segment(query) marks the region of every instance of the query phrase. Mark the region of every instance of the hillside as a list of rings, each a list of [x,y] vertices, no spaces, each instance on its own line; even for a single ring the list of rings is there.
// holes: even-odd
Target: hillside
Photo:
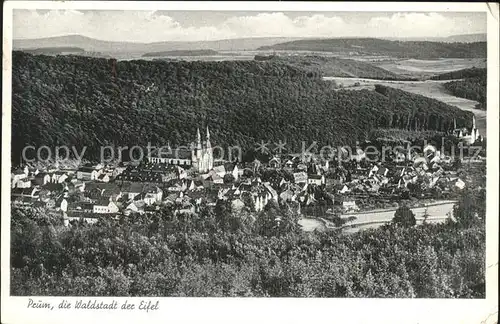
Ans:
[[[486,42],[466,43],[452,43],[436,42],[414,41],[394,41],[370,38],[339,38],[337,39],[311,39],[291,41],[270,46],[263,46],[258,49],[263,50],[284,50],[307,51],[318,51],[360,55],[385,55],[403,58],[417,58],[421,59],[442,58],[469,58],[486,57]]]
[[[214,62],[121,61],[71,56],[35,56],[21,52],[14,52],[12,82],[12,152],[14,160],[20,156],[22,148],[29,144],[39,147],[45,145],[52,147],[64,144],[78,148],[87,147],[86,156],[98,157],[101,145],[127,146],[142,145],[185,145],[193,140],[197,127],[210,126],[213,145],[240,145],[244,151],[253,148],[257,142],[286,140],[289,150],[300,150],[303,142],[310,143],[317,141],[319,145],[353,144],[358,139],[365,139],[372,129],[379,127],[413,128],[444,131],[450,128],[455,117],[459,126],[469,124],[472,114],[435,100],[380,86],[377,91],[332,91],[332,84],[307,75],[305,71],[277,62],[234,61]]]
[[[310,55],[304,56],[277,56],[256,56],[256,60],[264,60],[280,62],[308,71],[328,77],[352,77],[369,78],[385,80],[408,80],[408,77],[404,77],[384,69],[365,62],[348,59],[343,59],[334,57],[314,56]]]
[[[475,68],[465,69],[442,74],[430,78],[434,80],[454,80],[444,84],[444,87],[452,94],[458,97],[474,100],[479,102],[478,109],[486,109],[487,73],[487,68]]]
[[[450,80],[468,78],[472,78],[477,77],[486,78],[486,68],[479,68],[473,67],[473,68],[457,70],[458,71],[453,71],[437,75],[430,78],[432,80]]]
[[[207,49],[209,50],[178,50],[168,51],[152,52],[146,53],[141,56],[146,57],[152,57],[171,56],[198,56],[213,55],[217,55],[218,53],[219,52],[213,50]]]

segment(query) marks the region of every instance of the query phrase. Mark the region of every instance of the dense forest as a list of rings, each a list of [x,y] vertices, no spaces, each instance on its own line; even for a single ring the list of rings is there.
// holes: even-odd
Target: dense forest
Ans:
[[[318,297],[485,298],[485,189],[472,189],[464,192],[453,212],[456,221],[437,225],[427,224],[409,227],[393,223],[380,228],[349,234],[334,231],[305,233],[299,229],[296,214],[286,206],[268,205],[265,210],[254,216],[244,211],[237,213],[231,210],[231,204],[219,203],[214,210],[204,209],[196,216],[174,215],[168,208],[151,215],[131,215],[113,219],[104,217],[94,225],[75,222],[69,227],[63,226],[61,216],[50,216],[43,210],[13,208],[11,220],[11,294],[25,296],[40,295],[67,296],[149,296]],[[276,223],[276,217],[281,217],[281,222]]]
[[[98,157],[101,145],[129,146],[136,145],[167,145],[185,145],[193,141],[197,127],[210,126],[213,145],[239,145],[244,149],[253,148],[256,142],[285,140],[291,151],[300,149],[304,140],[307,144],[317,140],[319,145],[347,145],[366,138],[371,130],[379,127],[445,131],[451,128],[456,117],[458,126],[470,126],[472,114],[429,98],[378,85],[375,91],[333,91],[334,84],[300,69],[278,62],[235,61],[205,62],[121,61],[73,56],[35,56],[21,52],[14,52],[12,82],[12,151],[14,161],[26,145],[53,147],[59,145],[75,146],[80,151],[83,146],[87,146],[86,157]]]
[[[335,57],[330,57],[311,55],[299,56],[295,55],[291,56],[277,56],[279,55],[267,56],[257,55],[256,60],[264,60],[282,62],[287,64],[313,73],[320,74],[327,77],[331,76],[340,77],[351,77],[370,78],[384,80],[411,80],[408,77],[402,76],[384,69],[365,62],[348,59],[343,59]]]
[[[352,53],[354,52],[360,55],[385,55],[402,58],[428,59],[443,58],[486,58],[486,42],[464,43],[453,43],[418,41],[394,41],[371,38],[341,38],[337,39],[308,39],[291,41],[269,46],[263,46],[258,49],[263,50],[293,50],[316,51],[329,52]]]
[[[434,76],[429,79],[434,80],[452,80],[468,78],[473,78],[478,77],[485,78],[487,69],[485,68],[479,68],[473,67],[471,68],[463,69],[444,73]]]
[[[454,80],[444,84],[444,87],[452,94],[459,97],[477,101],[480,103],[475,108],[486,110],[487,78],[487,68],[475,68],[465,69],[442,74],[431,78],[437,80]]]

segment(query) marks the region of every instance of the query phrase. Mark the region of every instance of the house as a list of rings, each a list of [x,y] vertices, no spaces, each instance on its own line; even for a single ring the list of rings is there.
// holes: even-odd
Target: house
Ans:
[[[67,212],[68,208],[68,203],[66,199],[62,196],[60,198],[55,201],[55,208],[63,212]]]
[[[21,179],[26,178],[27,178],[29,174],[29,170],[27,166],[23,167],[25,168],[17,168],[12,174],[12,181],[15,182],[16,182]]]
[[[123,197],[123,193],[120,187],[115,183],[102,183],[101,189],[102,187],[101,195],[103,198],[107,198],[111,200],[116,201]]]
[[[34,167],[29,167],[29,174],[33,176],[36,176],[39,172],[40,174],[40,170],[38,168]]]
[[[268,163],[271,168],[279,168],[281,165],[281,159],[278,157],[273,157]]]
[[[187,183],[183,180],[173,179],[175,180],[170,180],[167,185],[167,191],[170,192],[182,192],[186,190],[187,188]]]
[[[51,178],[50,182],[55,183],[63,183],[68,177],[68,176],[65,172],[59,171],[57,171],[51,174]]]
[[[39,189],[35,187],[33,188],[16,188],[12,189],[11,193],[12,197],[26,197],[30,198],[37,199],[41,196],[39,196],[40,189]]]
[[[110,177],[109,174],[102,174],[98,176],[96,180],[100,182],[102,182],[106,183],[110,181]]]
[[[121,190],[126,199],[130,200],[134,199],[134,197],[140,194],[143,190],[144,185],[142,183],[132,182],[131,182],[121,188]]]
[[[144,195],[145,194],[144,198],[145,204],[149,205],[161,202],[163,197],[163,192],[159,187],[155,186],[148,186],[150,187],[145,187],[143,190]]]
[[[98,167],[87,165],[80,167],[77,171],[77,179],[82,180],[96,180],[103,170],[101,169],[98,170]]]
[[[28,178],[24,178],[19,180],[15,183],[15,187],[18,188],[30,188],[31,186],[31,180],[27,179]]]
[[[215,184],[223,184],[223,178],[219,176],[216,172],[212,170],[209,174],[211,175],[205,180],[207,180],[213,182]]]
[[[93,211],[93,204],[88,202],[77,202],[75,203],[70,203],[68,206],[68,212],[72,211],[76,211],[86,213],[92,213]]]
[[[296,183],[307,183],[308,179],[308,177],[307,173],[303,172],[295,172],[297,173],[293,173],[294,181]]]
[[[344,185],[341,184],[337,186],[337,188],[338,192],[342,194],[347,193],[351,191],[348,186],[344,184]]]
[[[37,201],[30,197],[11,197],[11,203],[14,205],[16,205],[31,206],[38,202]]]
[[[27,168],[26,166],[24,169],[19,168],[14,171],[11,175],[11,188],[16,188],[17,184],[17,182],[28,177],[28,172],[24,172],[28,169]]]
[[[116,204],[112,201],[105,199],[101,199],[96,202],[93,206],[93,213],[106,214],[113,213],[117,213],[119,210]]]
[[[285,202],[292,201],[296,201],[297,196],[293,190],[287,189],[280,193],[279,197],[281,201]]]
[[[314,185],[321,186],[325,184],[325,179],[324,175],[311,174],[307,175],[308,179],[307,180],[308,184],[312,184]]]
[[[124,166],[118,166],[114,168],[112,172],[112,177],[116,177],[121,174],[126,170],[126,167]]]
[[[224,165],[218,165],[220,166],[216,166],[212,169],[213,173],[217,174],[218,176],[222,178],[224,177],[226,173],[226,169],[225,169]]]
[[[460,179],[459,179],[455,182],[455,186],[460,189],[464,189],[466,185],[465,182],[464,182]]]
[[[178,193],[174,192],[173,193],[169,193],[169,194],[165,196],[164,201],[165,204],[170,205],[175,204],[177,200],[178,197],[183,195],[183,193],[181,192]]]
[[[231,174],[235,180],[238,180],[239,178],[239,169],[237,164],[235,163],[225,163],[224,166],[226,174]]]
[[[356,203],[355,199],[348,197],[342,196],[335,200],[336,203],[340,203],[343,209],[348,212],[354,211],[358,211],[360,209],[359,208]]]
[[[145,202],[140,200],[136,201],[134,201],[127,205],[127,206],[124,212],[126,216],[127,215],[131,213],[138,213],[143,214],[144,212]]]

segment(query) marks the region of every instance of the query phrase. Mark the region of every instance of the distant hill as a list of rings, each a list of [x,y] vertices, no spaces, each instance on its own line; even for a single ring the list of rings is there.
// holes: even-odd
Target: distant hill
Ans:
[[[152,52],[146,53],[141,56],[145,57],[151,57],[172,56],[206,56],[215,55],[219,54],[219,52],[212,50],[209,49],[205,50],[176,50],[170,51]]]
[[[264,56],[256,55],[255,59],[280,62],[314,73],[329,77],[352,77],[369,78],[385,80],[408,80],[408,77],[404,77],[384,69],[365,62],[348,59],[342,59],[334,57],[316,56],[311,55],[299,56],[280,56],[276,55]]]
[[[278,50],[301,51],[317,51],[356,55],[385,55],[403,58],[432,59],[435,58],[470,58],[487,57],[486,50],[486,42],[468,43],[452,43],[436,42],[414,41],[394,41],[371,38],[331,38],[329,39],[311,39],[291,41],[269,46],[263,46],[258,49],[263,50]]]
[[[83,53],[84,49],[77,47],[41,47],[43,48],[26,49],[22,50],[28,53],[38,55],[42,54],[51,55],[63,54],[74,53]]]
[[[273,37],[251,38],[245,38],[209,41],[196,41],[192,42],[174,41],[146,43],[114,41],[105,41],[79,35],[62,36],[36,39],[14,39],[13,44],[14,50],[39,48],[46,47],[55,47],[72,46],[81,48],[87,51],[109,53],[131,53],[140,55],[151,52],[155,52],[179,50],[201,50],[232,51],[255,50],[262,46],[267,46],[292,40],[296,40],[301,38]]]
[[[383,39],[399,41],[420,41],[441,42],[450,43],[457,42],[464,43],[483,42],[487,42],[487,33],[475,33],[477,34],[454,35],[446,37],[410,37],[412,38],[403,37],[383,38]]]

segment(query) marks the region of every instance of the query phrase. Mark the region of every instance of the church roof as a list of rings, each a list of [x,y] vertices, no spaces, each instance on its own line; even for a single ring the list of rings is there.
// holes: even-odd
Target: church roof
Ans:
[[[154,158],[158,158],[179,159],[185,159],[190,160],[191,158],[191,151],[189,148],[183,147],[178,147],[180,148],[164,149],[161,150],[157,149],[151,151],[151,157]]]

